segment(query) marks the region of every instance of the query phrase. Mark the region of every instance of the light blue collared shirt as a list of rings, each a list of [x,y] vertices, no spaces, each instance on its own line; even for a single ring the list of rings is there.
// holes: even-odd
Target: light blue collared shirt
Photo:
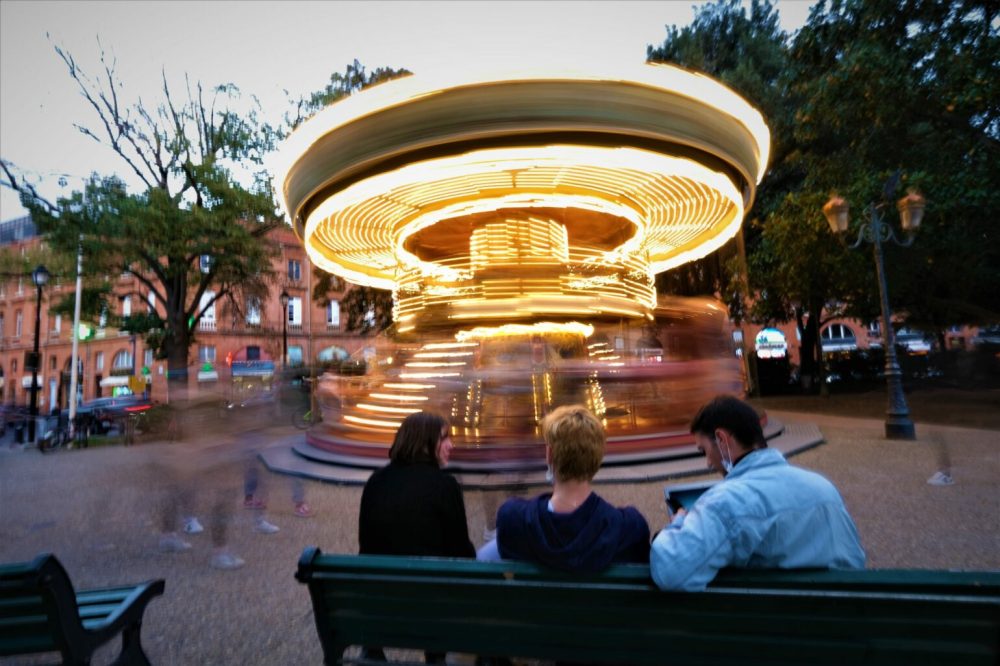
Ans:
[[[653,541],[650,558],[651,571],[654,581],[663,590],[702,591],[722,567],[759,568],[864,568],[866,558],[856,529],[837,490],[828,480],[816,473],[789,465],[781,453],[775,449],[765,448],[750,452],[738,462],[724,480],[705,492],[686,515],[677,516]]]

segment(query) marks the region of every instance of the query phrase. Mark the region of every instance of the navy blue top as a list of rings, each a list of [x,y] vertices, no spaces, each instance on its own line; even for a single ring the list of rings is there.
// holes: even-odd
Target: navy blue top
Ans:
[[[592,492],[584,503],[571,513],[555,513],[548,509],[551,492],[529,500],[514,498],[507,501],[499,508],[497,519],[497,545],[501,558],[534,562],[552,568],[575,573],[597,573],[614,563],[626,562],[645,563],[649,558],[649,528],[643,517],[635,507],[616,508]]]

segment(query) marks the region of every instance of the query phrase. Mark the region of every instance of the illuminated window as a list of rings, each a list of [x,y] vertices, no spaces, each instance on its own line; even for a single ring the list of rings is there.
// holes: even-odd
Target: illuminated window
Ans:
[[[338,301],[332,300],[327,304],[327,327],[336,328],[340,326],[340,306]]]
[[[302,326],[302,299],[299,297],[290,297],[288,303],[287,318],[289,326]]]
[[[113,370],[132,369],[132,357],[129,351],[120,351],[114,356],[113,363]]]
[[[260,300],[255,297],[248,298],[246,309],[246,322],[250,325],[260,325],[261,321],[261,307]]]
[[[202,294],[199,306],[202,321],[215,321],[215,291],[206,291]]]

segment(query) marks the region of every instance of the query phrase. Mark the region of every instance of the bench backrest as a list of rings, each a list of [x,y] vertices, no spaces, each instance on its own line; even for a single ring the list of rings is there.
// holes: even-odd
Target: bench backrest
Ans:
[[[0,565],[0,655],[22,654],[58,650],[65,654],[83,631],[75,601],[75,594],[67,573],[52,554],[41,554],[32,561]]]
[[[527,563],[381,556],[326,555],[311,547],[302,554],[296,578],[309,586],[316,622],[327,662],[336,662],[348,645],[384,646],[564,660],[652,664],[676,662],[704,664],[899,663],[997,664],[1000,626],[1000,574],[896,571],[726,571],[703,593],[665,593],[656,588],[645,565],[619,565],[599,575],[577,576],[550,571]]]

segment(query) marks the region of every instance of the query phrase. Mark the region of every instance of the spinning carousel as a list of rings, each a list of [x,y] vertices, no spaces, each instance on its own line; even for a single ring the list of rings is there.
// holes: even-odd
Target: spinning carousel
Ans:
[[[393,291],[393,341],[381,344],[363,376],[323,375],[318,392],[324,420],[308,432],[308,446],[343,464],[370,468],[383,464],[399,421],[414,410],[434,409],[450,417],[455,445],[450,467],[472,470],[527,469],[545,465],[539,425],[544,415],[560,404],[584,403],[604,421],[609,436],[606,465],[660,459],[673,448],[691,444],[686,425],[699,405],[717,393],[742,391],[743,379],[726,310],[718,301],[657,296],[654,275],[711,253],[737,233],[768,161],[769,134],[761,115],[734,92],[709,78],[666,65],[641,65],[627,71],[581,74],[554,72],[444,79],[415,75],[382,84],[335,103],[305,123],[284,144],[277,173],[286,210],[313,263],[354,283]]]

